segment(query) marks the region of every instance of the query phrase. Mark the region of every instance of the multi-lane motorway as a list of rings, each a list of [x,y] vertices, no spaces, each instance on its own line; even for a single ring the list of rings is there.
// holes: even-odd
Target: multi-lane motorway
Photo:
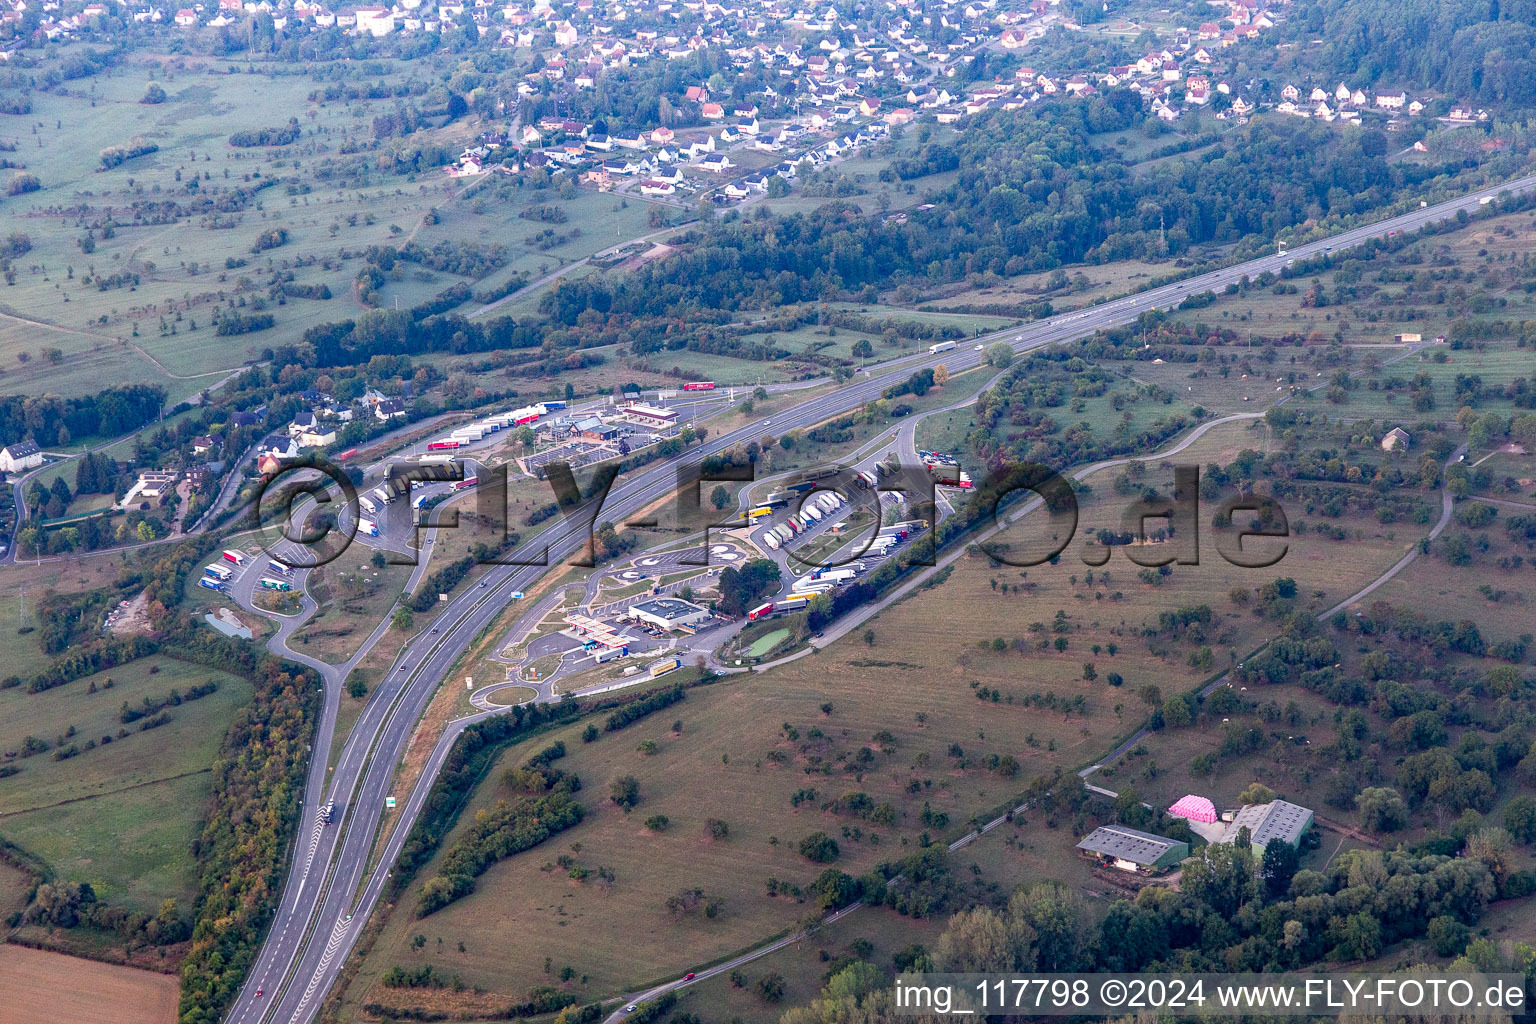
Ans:
[[[229,1018],[236,1024],[304,1024],[315,1016],[387,882],[387,873],[455,736],[471,718],[456,722],[438,745],[414,790],[404,798],[374,867],[369,868],[386,796],[391,794],[395,770],[422,713],[456,659],[505,606],[512,592],[528,589],[547,569],[542,566],[501,566],[486,573],[483,586],[469,588],[450,601],[438,619],[440,631],[403,650],[350,733],[333,773],[327,773],[328,734],[317,737],[301,828],[278,914]],[[1270,255],[1128,297],[980,339],[948,352],[906,358],[865,372],[843,389],[808,399],[798,407],[710,439],[675,461],[653,465],[614,487],[601,511],[601,520],[620,522],[673,491],[679,461],[691,462],[757,438],[769,427],[777,434],[816,423],[859,406],[918,369],[944,363],[952,374],[977,366],[984,357],[979,346],[1002,340],[1021,352],[1082,337],[1100,329],[1130,323],[1151,307],[1168,308],[1189,294],[1222,289],[1246,276],[1282,271],[1287,263],[1454,216],[1459,210],[1475,211],[1484,197],[1536,188],[1536,175],[1301,246],[1284,255]],[[548,548],[551,565],[571,555],[588,539],[580,523],[563,521],[547,529],[531,544]],[[318,807],[333,800],[337,809],[335,824],[318,827]],[[327,707],[334,703],[343,679],[327,673]]]

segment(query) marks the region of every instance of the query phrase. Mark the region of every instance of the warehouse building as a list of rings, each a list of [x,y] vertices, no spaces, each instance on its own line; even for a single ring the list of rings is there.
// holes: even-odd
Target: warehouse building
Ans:
[[[711,613],[707,608],[678,598],[658,597],[640,601],[630,607],[628,614],[634,620],[647,623],[665,630],[673,630],[694,625],[709,618]]]
[[[1261,856],[1265,847],[1271,842],[1282,841],[1298,847],[1302,838],[1313,823],[1313,810],[1278,799],[1267,803],[1246,806],[1234,814],[1226,829],[1224,842],[1235,842],[1244,827],[1248,829],[1252,847],[1256,855]]]
[[[1117,825],[1101,826],[1076,845],[1086,856],[1121,870],[1148,874],[1159,873],[1176,867],[1190,855],[1189,845],[1185,842]]]

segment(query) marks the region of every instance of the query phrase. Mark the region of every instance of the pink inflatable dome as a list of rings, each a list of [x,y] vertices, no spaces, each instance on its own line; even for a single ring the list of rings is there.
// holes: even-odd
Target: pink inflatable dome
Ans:
[[[1214,805],[1209,799],[1193,794],[1182,797],[1167,810],[1171,815],[1193,821],[1208,823],[1214,823],[1217,819],[1217,815]]]

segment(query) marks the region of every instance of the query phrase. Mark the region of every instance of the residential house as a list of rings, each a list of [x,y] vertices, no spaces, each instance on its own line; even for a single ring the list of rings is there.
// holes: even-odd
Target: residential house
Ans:
[[[387,421],[393,418],[402,417],[406,415],[404,404],[400,398],[392,397],[382,399],[374,405],[374,416],[381,421]]]
[[[328,446],[335,443],[338,435],[335,427],[328,425],[317,425],[299,434],[298,441],[301,447],[307,448]]]
[[[23,472],[43,465],[44,457],[38,445],[32,440],[24,440],[0,449],[0,472],[13,473]]]
[[[172,491],[181,474],[175,470],[142,470],[138,472],[135,488],[140,496],[151,498],[159,497]]]
[[[267,456],[278,459],[293,459],[299,454],[299,448],[293,437],[273,433],[263,439],[258,445],[257,450],[258,456]]]
[[[289,436],[298,437],[306,431],[313,429],[318,425],[318,417],[312,412],[307,411],[296,414],[288,429]]]

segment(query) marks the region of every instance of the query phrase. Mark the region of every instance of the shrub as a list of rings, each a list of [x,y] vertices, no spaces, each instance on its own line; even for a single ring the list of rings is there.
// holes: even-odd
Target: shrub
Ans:
[[[818,831],[807,836],[801,840],[798,848],[801,855],[816,863],[829,863],[836,860],[840,854],[840,850],[836,841],[826,833]]]

